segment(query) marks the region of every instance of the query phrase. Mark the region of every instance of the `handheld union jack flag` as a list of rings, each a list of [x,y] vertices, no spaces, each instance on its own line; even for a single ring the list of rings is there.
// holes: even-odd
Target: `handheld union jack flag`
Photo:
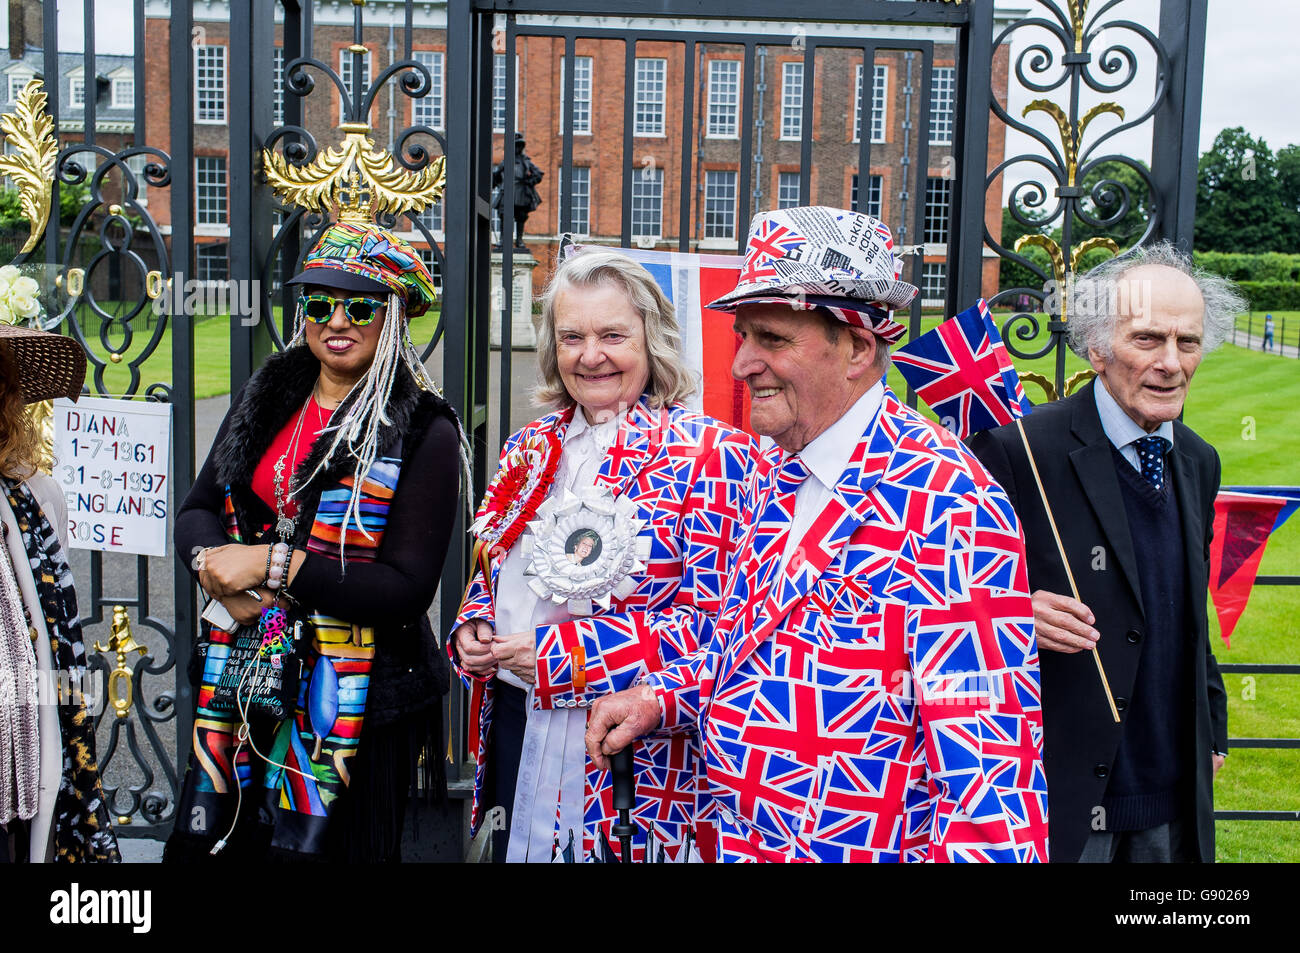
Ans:
[[[893,361],[904,378],[940,419],[941,423],[962,439],[1027,415],[1031,408],[984,298],[976,304],[893,352]]]

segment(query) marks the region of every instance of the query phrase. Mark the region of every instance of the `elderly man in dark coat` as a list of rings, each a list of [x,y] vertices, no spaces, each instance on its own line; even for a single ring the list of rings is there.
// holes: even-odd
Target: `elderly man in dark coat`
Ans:
[[[1166,242],[1106,263],[1076,282],[1069,322],[1070,346],[1093,365],[1098,378],[1073,396],[1035,409],[1022,423],[1080,594],[1074,599],[1024,445],[1014,424],[980,434],[969,445],[1010,497],[1024,526],[1041,668],[1052,860],[1057,861],[1214,861],[1213,780],[1224,760],[1227,743],[1226,694],[1207,636],[1206,598],[1213,506],[1221,475],[1217,452],[1180,421],[1188,384],[1204,354],[1220,343],[1242,303],[1227,281],[1192,269],[1191,261]],[[1119,722],[1110,709],[1092,653],[1100,652]]]

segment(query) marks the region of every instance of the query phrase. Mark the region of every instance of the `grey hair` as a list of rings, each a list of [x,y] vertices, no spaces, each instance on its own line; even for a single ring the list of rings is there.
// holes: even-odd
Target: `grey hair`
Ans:
[[[1129,293],[1121,281],[1127,273],[1141,266],[1154,265],[1169,267],[1191,278],[1196,285],[1204,301],[1202,352],[1207,353],[1218,347],[1231,331],[1236,315],[1246,310],[1247,302],[1230,280],[1197,267],[1190,257],[1166,240],[1150,245],[1136,247],[1121,257],[1111,258],[1072,281],[1069,293],[1071,303],[1067,316],[1067,327],[1070,347],[1079,356],[1088,361],[1090,350],[1094,350],[1106,361],[1113,359],[1112,342],[1117,320]]]
[[[538,342],[538,362],[541,381],[533,397],[537,404],[563,410],[577,403],[566,389],[559,372],[556,346],[555,311],[558,295],[568,288],[608,286],[621,288],[643,320],[649,371],[648,391],[651,405],[656,407],[687,399],[696,392],[696,376],[682,359],[683,344],[673,305],[664,295],[648,271],[641,265],[625,255],[611,251],[589,249],[581,251],[562,262],[555,272],[542,297],[542,311]]]

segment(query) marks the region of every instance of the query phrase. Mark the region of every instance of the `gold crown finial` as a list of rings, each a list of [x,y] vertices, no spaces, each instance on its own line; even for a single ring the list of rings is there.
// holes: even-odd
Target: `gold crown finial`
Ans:
[[[440,156],[423,169],[414,171],[398,166],[390,153],[377,149],[366,124],[348,123],[339,128],[346,134],[343,143],[318,154],[312,162],[299,166],[291,165],[283,155],[266,149],[262,151],[263,165],[268,182],[282,201],[322,213],[334,212],[340,221],[371,222],[380,213],[402,214],[420,211],[439,200],[445,186],[445,158]]]

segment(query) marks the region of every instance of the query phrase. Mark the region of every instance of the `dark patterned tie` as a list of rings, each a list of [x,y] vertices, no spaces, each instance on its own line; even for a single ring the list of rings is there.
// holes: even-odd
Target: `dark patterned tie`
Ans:
[[[1163,489],[1164,481],[1164,458],[1171,443],[1164,437],[1157,435],[1149,435],[1132,442],[1138,451],[1140,473],[1158,490]]]

